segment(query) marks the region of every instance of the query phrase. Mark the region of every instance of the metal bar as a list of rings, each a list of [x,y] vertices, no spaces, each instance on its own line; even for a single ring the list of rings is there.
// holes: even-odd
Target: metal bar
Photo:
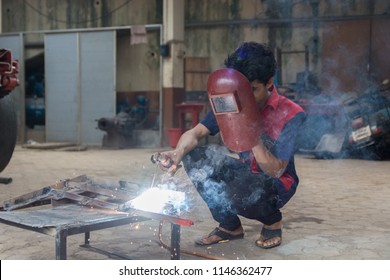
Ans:
[[[67,230],[59,230],[56,235],[55,241],[56,247],[56,259],[59,260],[66,260],[67,258]]]
[[[82,106],[81,102],[82,100],[81,79],[81,52],[80,50],[81,46],[81,42],[80,33],[76,33],[76,69],[77,73],[76,84],[76,102],[77,100],[76,109],[76,122],[77,128],[76,126],[77,140],[77,145],[81,145],[82,143],[82,111]]]
[[[19,36],[19,71],[18,75],[19,79],[19,103],[19,108],[22,108],[26,108],[26,95],[25,91],[26,87],[25,86],[26,82],[25,75],[25,51],[24,49],[25,37],[24,35],[20,33]],[[23,143],[27,141],[26,136],[26,131],[27,131],[25,127],[26,121],[26,114],[24,109],[20,110],[20,109],[18,114],[19,116],[18,127],[19,125],[18,136],[19,141]]]
[[[160,147],[164,147],[163,134],[163,106],[163,100],[164,102],[163,96],[164,80],[164,72],[163,65],[164,61],[162,56],[160,54],[159,61],[159,68],[160,66],[159,73],[160,82],[159,85],[159,120],[158,118],[159,124],[159,141]],[[161,47],[164,43],[164,33],[162,25],[160,27],[160,45]]]
[[[65,224],[63,228],[67,227],[66,228],[68,237],[69,236],[82,233],[83,233],[95,231],[104,229],[109,228],[125,225],[132,223],[134,223],[146,221],[150,220],[150,218],[138,216],[129,216],[131,217],[121,218],[121,219],[102,222],[98,222],[93,224],[85,225],[81,225],[77,227],[74,227],[70,228],[66,225]]]
[[[61,199],[65,198],[76,201],[81,205],[86,206],[92,206],[116,210],[118,209],[118,205],[113,203],[108,202],[94,198],[89,197],[69,192],[63,192],[65,193],[58,195],[60,196],[53,199]]]
[[[195,223],[192,220],[175,216],[170,216],[168,215],[145,211],[136,209],[132,209],[134,213],[140,216],[149,218],[154,220],[167,221],[173,224],[175,224],[183,226],[191,226]]]
[[[90,231],[86,231],[85,233],[84,240],[84,245],[86,245],[86,246],[90,244]]]
[[[116,257],[122,259],[128,260],[132,260],[133,259],[128,256],[110,251],[97,247],[88,244],[84,244],[79,246],[88,250],[95,251],[93,252],[99,253],[105,255],[109,257]]]
[[[16,32],[2,33],[2,35],[23,34],[42,34],[40,33],[49,34],[63,33],[82,32],[93,32],[106,31],[125,30],[129,29],[130,30],[132,26],[131,25],[129,26],[119,26],[109,27],[87,28],[66,29],[48,30],[40,30],[30,31]],[[149,25],[145,25],[146,30],[149,31],[158,31],[162,28],[162,24],[151,24]]]
[[[44,234],[51,236],[55,236],[56,235],[56,231],[54,227],[47,227],[41,228],[37,227],[33,227],[25,225],[15,222],[4,219],[0,217],[0,223],[2,223],[11,226],[15,226],[15,227],[28,230]]]
[[[133,198],[129,193],[124,191],[118,190],[113,190],[96,185],[88,183],[78,183],[69,182],[68,186],[72,189],[77,189],[90,192],[96,193],[107,196],[112,199],[121,199],[127,201]]]
[[[176,224],[171,224],[171,260],[180,260],[180,225]]]
[[[385,14],[381,15],[369,15],[347,16],[329,16],[321,17],[281,18],[262,18],[252,19],[230,20],[211,21],[203,22],[189,22],[185,23],[185,28],[191,28],[214,27],[227,27],[235,25],[249,25],[270,24],[293,23],[306,23],[311,24],[317,22],[326,22],[345,21],[362,20],[385,19],[390,19],[390,14]]]
[[[75,183],[79,183],[88,179],[85,174],[72,179],[64,180],[50,186],[45,187],[38,190],[30,192],[20,196],[7,200],[3,202],[4,209],[8,210],[12,210],[22,208],[26,206],[30,206],[46,204],[50,203],[50,199],[54,196],[59,195],[59,190],[65,188],[65,190],[70,182]]]
[[[3,202],[3,209],[8,210],[12,210],[22,208],[28,206],[32,206],[36,204],[34,203],[42,204],[46,204],[50,203],[50,200],[53,195],[53,188],[51,187],[46,187],[36,191],[34,191]]]

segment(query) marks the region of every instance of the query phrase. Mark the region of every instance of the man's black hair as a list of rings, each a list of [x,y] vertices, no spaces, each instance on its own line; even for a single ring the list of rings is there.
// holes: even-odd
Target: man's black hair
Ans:
[[[244,42],[231,54],[227,58],[224,63],[227,68],[232,68],[240,72],[247,77],[250,82],[257,80],[265,85],[275,74],[276,68],[276,61],[273,53],[266,44],[262,44],[255,42]]]

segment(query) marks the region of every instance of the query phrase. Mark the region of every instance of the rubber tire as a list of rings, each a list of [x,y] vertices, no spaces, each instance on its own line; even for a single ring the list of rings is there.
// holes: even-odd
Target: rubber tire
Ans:
[[[0,172],[2,172],[8,164],[11,158],[16,144],[17,136],[17,118],[16,111],[13,100],[12,100],[11,96],[6,96],[0,99]]]

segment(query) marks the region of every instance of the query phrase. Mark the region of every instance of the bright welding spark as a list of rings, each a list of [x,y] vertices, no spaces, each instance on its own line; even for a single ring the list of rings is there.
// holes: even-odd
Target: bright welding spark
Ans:
[[[162,214],[172,214],[172,212],[179,212],[180,208],[184,205],[185,201],[185,194],[186,193],[167,189],[163,189],[154,187],[148,189],[140,195],[134,199],[129,202],[132,208],[140,210]]]

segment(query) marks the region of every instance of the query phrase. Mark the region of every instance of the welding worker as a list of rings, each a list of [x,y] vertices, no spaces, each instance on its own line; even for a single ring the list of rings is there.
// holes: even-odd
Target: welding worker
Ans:
[[[274,55],[267,45],[254,42],[244,42],[225,59],[223,68],[210,75],[208,82],[208,93],[212,108],[195,127],[185,132],[180,138],[175,149],[161,153],[170,161],[169,165],[160,164],[160,168],[168,172],[175,172],[181,161],[189,177],[200,195],[208,206],[214,219],[218,222],[218,226],[208,234],[195,241],[196,244],[205,246],[245,237],[239,216],[259,221],[262,225],[259,238],[255,242],[256,246],[267,249],[279,246],[282,241],[282,214],[280,210],[294,195],[299,181],[294,164],[295,143],[299,129],[305,119],[305,113],[299,105],[279,94],[273,82],[276,69],[276,63]],[[215,135],[220,132],[224,146],[212,145],[200,146],[201,140],[209,135]],[[233,97],[223,106],[218,107],[218,102],[227,96]],[[252,111],[248,116],[242,115],[249,107]],[[217,94],[213,101],[212,94]],[[235,102],[230,102],[235,98]]]

